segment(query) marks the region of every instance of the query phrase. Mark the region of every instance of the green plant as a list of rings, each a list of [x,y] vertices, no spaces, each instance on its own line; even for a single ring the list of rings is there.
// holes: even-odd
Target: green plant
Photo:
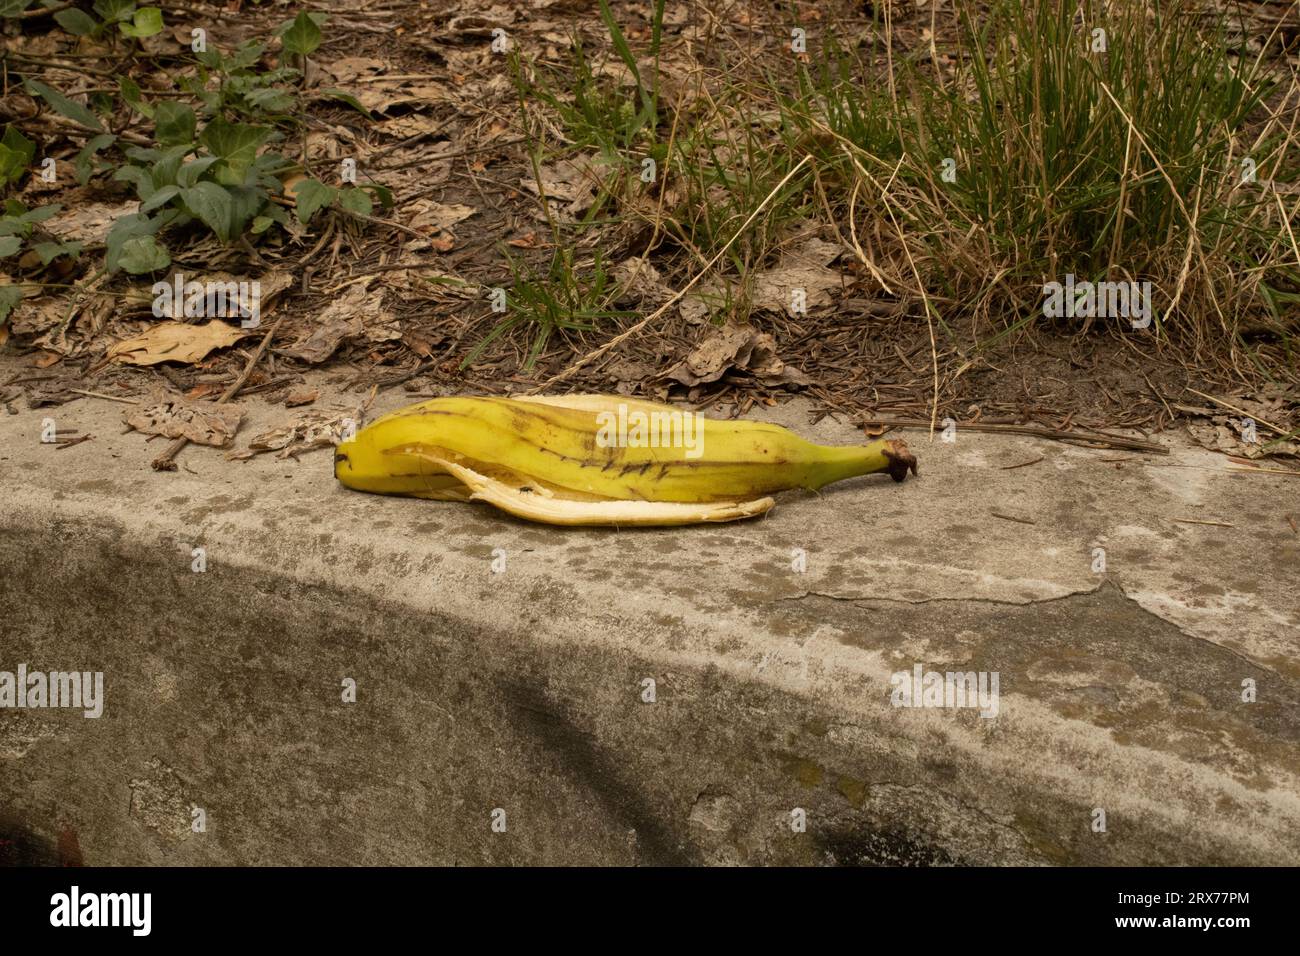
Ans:
[[[327,18],[325,14],[300,11],[294,19],[281,25],[275,35],[281,39],[284,50],[289,54],[305,58],[316,51],[323,39],[321,29]]]
[[[205,115],[237,115],[254,121],[292,122],[291,116],[298,108],[297,93],[289,84],[301,75],[299,70],[283,64],[265,71],[258,68],[266,50],[266,43],[250,40],[241,43],[228,55],[213,47],[196,54],[198,68],[193,76],[182,77],[180,86],[198,100]],[[215,79],[216,89],[211,88]]]
[[[161,8],[151,6],[139,7],[134,0],[96,0],[92,8],[101,19],[97,20],[85,11],[75,7],[60,10],[53,14],[54,19],[65,30],[73,35],[98,37],[111,33],[113,27],[117,26],[117,32],[124,37],[139,39],[155,35],[161,32],[164,26]]]
[[[385,208],[391,207],[393,200],[390,190],[376,183],[367,183],[361,186],[333,187],[311,178],[300,180],[294,187],[297,219],[304,225],[308,224],[319,210],[335,206],[345,211],[368,217],[373,211],[374,202],[377,198]]]
[[[0,140],[0,190],[4,190],[19,180],[29,167],[34,156],[35,144],[29,140],[15,127],[7,125]]]
[[[256,236],[276,223],[286,224],[287,212],[272,199],[284,192],[279,176],[292,166],[280,153],[258,151],[280,136],[273,128],[212,119],[196,135],[197,117],[187,105],[171,102],[158,104],[155,110],[155,134],[160,148],[129,147],[124,151],[131,163],[118,169],[113,178],[133,184],[141,201],[138,213],[118,220],[108,234],[106,265],[110,273],[121,267],[134,274],[165,266],[161,256],[122,258],[124,244],[130,240],[155,239],[162,229],[182,227],[197,219],[209,228],[222,242],[229,243],[250,232]],[[139,251],[148,243],[137,243],[132,249]]]
[[[61,255],[75,257],[79,255],[82,247],[81,242],[63,242],[38,238],[32,242],[37,225],[55,215],[61,208],[58,204],[30,209],[18,200],[10,199],[4,202],[0,216],[0,260],[17,256],[26,250],[33,254],[41,267],[45,266]]]
[[[84,129],[95,134],[76,158],[77,180],[84,184],[97,169],[113,170],[113,178],[133,185],[141,204],[137,212],[117,220],[107,236],[106,271],[139,274],[168,267],[171,258],[160,234],[200,222],[225,244],[289,223],[282,180],[297,168],[279,153],[266,149],[296,127],[300,110],[295,80],[302,72],[284,62],[270,69],[259,69],[267,45],[250,39],[226,54],[213,47],[196,53],[196,72],[180,79],[181,92],[191,95],[196,106],[174,99],[149,100],[130,76],[121,76],[118,90],[125,105],[154,124],[154,146],[124,145],[92,110],[33,78],[26,81],[27,90]],[[298,219],[305,225],[318,209],[336,203],[340,209],[368,216],[376,199],[390,207],[392,194],[376,182],[357,188],[336,189],[308,179],[297,190]],[[303,12],[276,31],[284,44],[284,58],[305,57],[319,47],[324,15]],[[95,9],[110,22],[125,23],[131,5],[125,0],[99,0]],[[6,141],[0,145],[0,172],[9,169],[23,151],[19,140]],[[119,166],[101,159],[99,155],[116,146],[127,161]],[[329,91],[336,97],[362,107],[341,91]]]
[[[5,199],[0,208],[0,261],[17,257],[26,252],[35,257],[32,264],[43,267],[61,255],[76,257],[81,252],[81,242],[66,243],[39,237],[36,233],[37,226],[57,213],[61,207],[57,204],[30,209],[18,199]],[[6,191],[18,182],[29,169],[35,153],[35,144],[14,127],[6,126],[0,141],[0,191]],[[13,303],[0,303],[0,318],[7,314]]]
[[[1019,244],[1025,261],[1060,261],[1085,273],[1106,272],[1119,258],[1130,271],[1146,271],[1171,234],[1195,228],[1187,201],[1199,192],[1216,201],[1229,198],[1216,187],[1229,173],[1227,160],[1244,125],[1270,88],[1248,61],[1228,58],[1223,37],[1203,38],[1193,12],[1183,3],[1161,4],[1154,24],[1146,24],[1144,10],[1119,10],[1093,21],[1107,24],[1105,53],[1091,53],[1069,9],[1002,3],[982,29],[965,13],[970,45],[993,53],[972,58],[952,89],[928,87],[915,116],[917,134],[933,165],[954,156],[962,174],[945,193],[965,216],[988,227],[1004,244]],[[974,85],[978,99],[970,105],[957,87],[964,80]],[[1118,214],[1121,198],[1130,215]]]
[[[610,76],[596,74],[579,36],[574,37],[569,63],[563,69],[543,68],[534,63],[526,73],[517,56],[512,56],[513,75],[522,98],[539,102],[555,112],[573,143],[578,146],[592,146],[609,155],[618,155],[638,145],[651,156],[660,119],[657,60],[662,28],[663,0],[655,4],[651,53],[656,59],[655,75],[647,80],[642,74],[637,60],[605,0],[601,0],[601,15],[611,35],[616,52],[630,75],[634,88],[631,99]]]
[[[1259,57],[1233,56],[1223,18],[1208,27],[1197,6],[1180,0],[1138,6],[1033,4],[999,0],[987,8],[958,4],[961,46],[950,73],[900,61],[883,80],[880,63],[854,63],[837,51],[821,67],[801,73],[799,94],[781,102],[789,142],[814,153],[837,215],[867,233],[890,233],[908,248],[893,270],[914,280],[912,292],[939,291],[952,300],[1002,314],[1007,327],[1018,327],[1038,314],[1043,281],[1071,273],[1090,280],[1151,278],[1162,292],[1161,328],[1174,316],[1200,341],[1212,315],[1215,326],[1232,333],[1240,316],[1275,307],[1299,286],[1285,220],[1296,218],[1241,172],[1247,158],[1262,180],[1295,181],[1297,172],[1295,141],[1284,117],[1264,107],[1277,85]]]
[[[531,370],[551,336],[558,332],[592,330],[598,320],[627,316],[632,313],[610,309],[609,304],[615,290],[600,254],[596,252],[590,273],[581,277],[575,269],[573,247],[555,249],[545,274],[540,273],[502,248],[510,265],[514,281],[509,293],[510,304],[508,316],[500,320],[460,363],[462,369],[471,365],[494,340],[514,328],[532,329],[532,340],[523,368]]]

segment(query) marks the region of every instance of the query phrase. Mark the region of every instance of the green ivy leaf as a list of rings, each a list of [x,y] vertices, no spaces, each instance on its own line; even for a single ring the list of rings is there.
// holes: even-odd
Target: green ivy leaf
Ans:
[[[0,18],[5,18],[16,17],[27,9],[31,5],[31,0],[0,0]]]
[[[233,211],[231,197],[225,188],[215,183],[205,181],[181,192],[182,200],[195,216],[211,228],[221,241],[228,242],[233,238],[232,233]]]
[[[219,160],[214,156],[206,156],[183,165],[177,170],[176,183],[183,188],[193,187],[198,181],[199,177],[210,167]]]
[[[74,164],[78,183],[84,186],[89,180],[93,171],[92,167],[97,153],[111,146],[117,140],[113,134],[104,133],[90,139],[76,157]]]
[[[161,207],[180,194],[180,188],[175,185],[166,185],[153,192],[146,200],[142,202],[139,208],[139,213],[146,213]]]
[[[150,172],[153,184],[155,188],[177,183],[177,175],[185,158],[194,148],[192,144],[180,144],[167,149],[154,164]]]
[[[337,194],[337,190],[314,179],[305,179],[294,185],[297,216],[302,225],[306,225],[320,208],[327,206],[333,202]]]
[[[41,207],[22,213],[20,217],[21,221],[28,223],[36,223],[44,221],[54,216],[62,207],[58,204],[54,204]]]
[[[231,55],[225,60],[225,69],[230,72],[246,70],[254,66],[265,52],[265,44],[256,41],[248,40],[241,43]]]
[[[123,243],[118,261],[121,268],[133,275],[159,271],[168,267],[172,261],[165,247],[164,249],[151,234],[128,239]]]
[[[265,190],[255,186],[238,186],[227,189],[231,200],[231,237],[236,238],[242,234],[251,220],[266,205],[267,195]]]
[[[363,215],[370,216],[373,210],[373,204],[371,198],[364,190],[356,188],[341,191],[339,201],[341,207],[349,211]]]
[[[161,32],[163,28],[163,18],[160,8],[154,7],[144,7],[135,10],[133,18],[130,24],[124,22],[119,24],[120,31],[125,35],[130,37],[141,38],[152,36]]]
[[[289,222],[289,214],[286,209],[279,205],[268,201],[264,203],[260,213],[254,221],[255,224],[264,219],[276,224],[287,226]]]
[[[48,241],[34,244],[32,248],[39,256],[42,266],[46,266],[54,259],[62,255],[67,255],[74,258],[79,257],[83,244],[79,242],[60,242]]]
[[[373,114],[355,96],[340,89],[331,88],[320,91],[320,95],[326,97],[340,101],[354,108],[368,119],[373,119]]]
[[[284,32],[281,36],[283,47],[286,52],[307,56],[314,52],[320,45],[322,38],[320,29],[313,17],[305,11],[301,11]]]
[[[244,97],[250,105],[258,109],[272,113],[284,113],[289,111],[293,108],[294,102],[293,96],[283,89],[275,87],[250,90]]]
[[[138,199],[144,201],[151,197],[156,190],[152,178],[147,171],[140,167],[134,166],[122,166],[113,175],[113,180],[128,182],[135,186]]]
[[[207,125],[200,136],[200,141],[211,154],[219,158],[221,162],[214,174],[216,180],[224,185],[239,185],[243,183],[247,172],[256,159],[258,148],[270,139],[274,131],[265,127],[243,124],[232,124],[219,117]]]
[[[98,132],[104,132],[103,126],[97,116],[84,106],[71,100],[52,88],[35,80],[27,79],[24,84],[29,93],[41,96],[57,112],[85,127]]]
[[[17,181],[29,166],[34,156],[35,144],[24,136],[16,127],[7,126],[3,135],[0,139],[0,186]]]
[[[93,8],[106,22],[112,23],[126,20],[130,18],[135,8],[135,0],[95,0]]]
[[[129,76],[122,76],[119,80],[119,87],[123,100],[134,110],[147,118],[153,118],[155,114],[154,108],[144,101],[140,87]]]
[[[251,232],[255,235],[261,234],[275,224],[286,226],[289,221],[288,213],[284,208],[274,203],[266,202],[261,209],[261,213],[254,218],[252,222]]]
[[[89,36],[98,30],[99,24],[85,12],[76,8],[72,8],[59,11],[54,14],[55,21],[69,33],[78,36]]]
[[[161,151],[153,148],[147,148],[135,146],[127,146],[122,150],[128,158],[141,163],[150,163],[157,162],[161,156]]]
[[[18,252],[22,245],[22,239],[16,236],[5,236],[0,238],[0,258],[4,258],[12,255]]]
[[[379,200],[383,208],[386,210],[392,209],[394,204],[394,197],[392,191],[387,187],[377,183],[368,183],[363,187],[375,193],[375,197]]]
[[[164,225],[165,221],[161,216],[153,218],[142,214],[128,214],[115,220],[105,240],[106,252],[105,266],[109,273],[114,273],[121,267],[119,261],[127,242],[136,238],[151,237]]]
[[[173,101],[163,101],[154,106],[155,134],[159,143],[165,146],[193,143],[196,126],[196,117],[193,111],[188,105]]]
[[[13,285],[2,285],[0,289],[0,323],[8,317],[12,310],[21,300],[23,296],[21,287]]]

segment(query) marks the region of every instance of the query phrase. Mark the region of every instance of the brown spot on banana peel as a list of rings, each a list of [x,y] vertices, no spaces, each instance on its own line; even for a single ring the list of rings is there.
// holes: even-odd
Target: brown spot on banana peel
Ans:
[[[887,470],[892,479],[896,482],[904,481],[909,470],[914,475],[918,475],[917,460],[907,447],[904,441],[900,439],[884,440],[884,447],[882,451],[889,463]]]

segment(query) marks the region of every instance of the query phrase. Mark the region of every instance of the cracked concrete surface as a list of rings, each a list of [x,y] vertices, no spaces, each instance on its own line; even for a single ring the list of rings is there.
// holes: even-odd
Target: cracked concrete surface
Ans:
[[[102,719],[56,710],[0,710],[0,847],[53,858],[59,835],[71,829],[87,863],[775,863],[1294,864],[1300,862],[1300,601],[1296,594],[1300,481],[1230,472],[1227,460],[1168,436],[1167,458],[962,431],[951,445],[908,432],[922,475],[899,486],[879,476],[783,497],[767,518],[742,524],[640,531],[564,530],[524,524],[481,507],[361,495],[334,484],[329,452],[235,463],[212,449],[187,448],[179,473],[155,474],[147,465],[159,448],[119,425],[124,406],[92,399],[0,417],[0,476],[8,493],[0,515],[0,668],[103,670],[106,700]],[[1001,706],[992,720],[969,709],[892,707],[890,676],[918,665],[937,671],[998,672]],[[830,419],[809,427],[806,405],[792,403],[764,414],[822,442],[854,442],[854,430]],[[62,451],[38,442],[42,417],[97,437]],[[250,399],[240,440],[295,413]],[[376,401],[375,415],[411,400],[393,389]],[[208,572],[191,573],[191,547],[207,548]],[[342,702],[343,679],[356,680],[357,703]],[[192,808],[204,810],[207,831],[192,832]],[[505,550],[505,572],[492,573],[493,549]],[[504,810],[506,832],[492,831],[493,810]]]

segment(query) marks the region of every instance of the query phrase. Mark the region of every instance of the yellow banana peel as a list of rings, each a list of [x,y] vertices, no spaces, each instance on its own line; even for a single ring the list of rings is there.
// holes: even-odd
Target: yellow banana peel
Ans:
[[[335,476],[346,487],[363,491],[448,500],[478,500],[525,519],[560,525],[675,525],[736,520],[761,514],[773,507],[772,493],[795,488],[817,489],[837,480],[884,471],[898,481],[917,469],[915,459],[900,440],[878,440],[863,446],[834,447],[813,444],[780,426],[760,422],[715,420],[670,406],[616,396],[576,395],[509,399],[494,397],[448,397],[413,405],[377,419],[335,449]]]

